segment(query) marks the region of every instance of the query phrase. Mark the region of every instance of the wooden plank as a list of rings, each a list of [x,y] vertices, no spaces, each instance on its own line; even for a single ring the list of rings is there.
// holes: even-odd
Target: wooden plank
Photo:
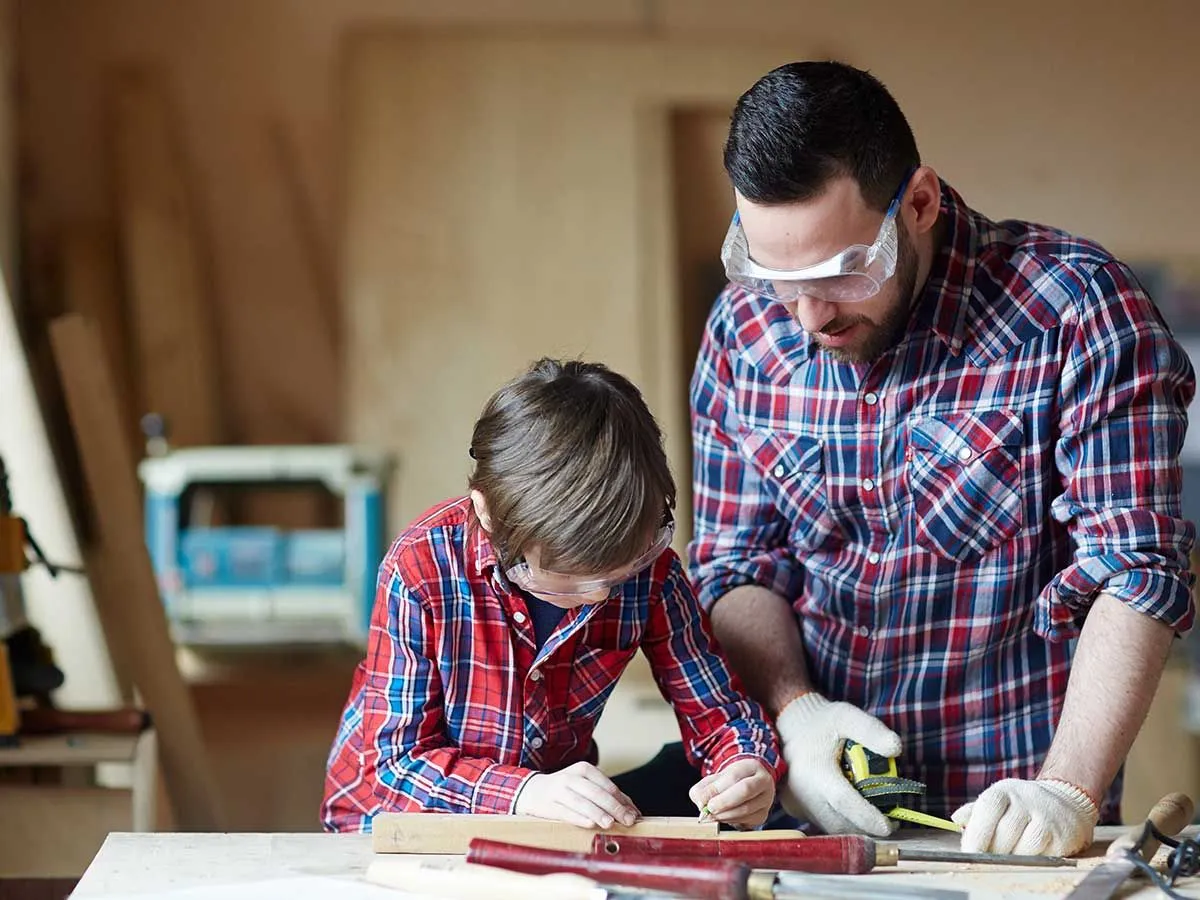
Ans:
[[[144,539],[142,513],[135,461],[121,425],[123,419],[96,327],[75,313],[58,319],[51,324],[51,339],[96,518],[101,541],[94,552],[105,559],[106,589],[97,593],[97,607],[107,632],[120,631],[129,638],[124,644],[129,672],[156,724],[164,778],[181,830],[219,830],[222,819],[218,797],[191,696],[177,666],[168,625]]]
[[[131,326],[141,400],[137,415],[155,411],[165,418],[171,443],[181,446],[221,443],[223,436],[214,320],[200,246],[197,212],[185,176],[181,137],[163,86],[167,73],[156,69],[122,71],[114,81],[111,101],[119,236],[129,294]]]
[[[19,746],[0,748],[0,768],[19,766],[87,766],[108,762],[130,763],[134,761],[139,740],[139,735],[95,734],[74,734],[66,735],[22,736]]]
[[[589,852],[596,830],[530,816],[433,813],[379,813],[372,820],[372,846],[376,853],[431,854],[465,854],[470,840],[476,837],[547,848]],[[690,818],[666,817],[646,817],[631,826],[612,825],[606,832],[642,836],[690,838],[715,838],[718,834],[717,822],[700,823]]]
[[[115,387],[130,420],[128,426],[131,440],[140,440],[140,430],[136,422],[137,389],[130,366],[129,327],[122,299],[115,238],[111,228],[97,224],[72,226],[65,231],[61,247],[64,311],[82,314],[97,324],[111,368]]]

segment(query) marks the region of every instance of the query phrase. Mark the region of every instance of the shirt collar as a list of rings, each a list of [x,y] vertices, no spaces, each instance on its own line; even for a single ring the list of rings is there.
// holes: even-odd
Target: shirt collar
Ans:
[[[955,356],[961,354],[965,341],[965,332],[973,286],[977,250],[979,242],[979,229],[972,213],[958,193],[944,181],[940,180],[941,194],[938,226],[942,231],[941,242],[918,301],[914,325],[928,327],[943,341]]]
[[[482,575],[490,568],[498,568],[498,555],[488,533],[482,526],[469,501],[465,525],[467,532],[467,545],[469,549],[472,568],[476,575]]]

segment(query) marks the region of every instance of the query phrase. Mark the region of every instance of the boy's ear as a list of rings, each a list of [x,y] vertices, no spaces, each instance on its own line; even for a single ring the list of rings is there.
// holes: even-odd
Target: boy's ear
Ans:
[[[485,499],[481,492],[474,489],[470,491],[470,497],[475,512],[484,530],[490,533],[492,529],[490,516]]]

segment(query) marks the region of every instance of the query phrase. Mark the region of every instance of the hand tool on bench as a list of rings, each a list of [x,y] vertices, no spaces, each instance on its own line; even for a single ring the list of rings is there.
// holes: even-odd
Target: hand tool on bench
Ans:
[[[1107,900],[1115,894],[1129,876],[1139,867],[1139,859],[1148,863],[1160,845],[1160,836],[1171,837],[1191,823],[1194,811],[1193,801],[1184,793],[1173,793],[1164,797],[1155,804],[1145,821],[1114,841],[1107,850],[1105,862],[1090,872],[1079,882],[1068,896],[1072,900]]]
[[[412,857],[382,856],[370,863],[364,877],[367,882],[401,890],[408,894],[456,900],[477,900],[483,896],[492,900],[619,900],[677,900],[677,895],[643,890],[605,886],[584,877],[570,874],[534,875],[464,862],[458,859],[442,860],[417,859]]]
[[[579,852],[546,849],[474,838],[469,844],[466,857],[468,862],[536,875],[564,872],[580,875],[602,882],[655,890],[683,892],[696,900],[747,900],[750,866],[733,860],[657,857],[635,857],[616,859]]]
[[[134,707],[88,710],[66,710],[49,707],[40,707],[24,710],[21,717],[21,733],[26,735],[41,734],[59,734],[73,732],[113,734],[139,734],[149,728],[152,723],[149,711]]]
[[[618,858],[625,856],[661,855],[728,859],[746,863],[754,868],[783,869],[813,873],[850,875],[867,873],[877,866],[896,866],[901,861],[968,863],[1043,867],[1076,866],[1076,860],[1061,857],[961,852],[910,848],[897,843],[888,843],[857,835],[806,837],[802,832],[781,830],[737,833],[713,839],[666,838],[624,835],[601,832],[593,838],[592,854]]]
[[[531,874],[566,873],[585,876],[598,882],[681,893],[695,900],[789,900],[794,897],[870,898],[874,900],[897,900],[901,898],[920,897],[932,900],[968,900],[966,892],[892,885],[874,879],[854,885],[853,880],[782,871],[754,871],[746,864],[731,860],[660,856],[632,856],[622,859],[475,839],[468,846],[467,862]]]

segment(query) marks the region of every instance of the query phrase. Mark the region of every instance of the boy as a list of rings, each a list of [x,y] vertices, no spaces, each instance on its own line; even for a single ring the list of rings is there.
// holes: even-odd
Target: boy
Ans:
[[[592,828],[632,823],[642,814],[679,813],[680,798],[662,796],[669,779],[631,778],[626,792],[597,768],[592,732],[617,679],[640,646],[650,661],[656,682],[675,710],[692,770],[683,795],[720,822],[741,827],[761,826],[774,800],[781,764],[775,736],[760,707],[745,696],[717,647],[676,555],[670,548],[675,490],[656,423],[632,383],[599,364],[542,360],[491,397],[473,431],[470,494],[435,506],[397,537],[382,564],[366,659],[359,665],[329,760],[321,819],[328,831],[370,831],[372,815],[383,810],[527,814]]]

